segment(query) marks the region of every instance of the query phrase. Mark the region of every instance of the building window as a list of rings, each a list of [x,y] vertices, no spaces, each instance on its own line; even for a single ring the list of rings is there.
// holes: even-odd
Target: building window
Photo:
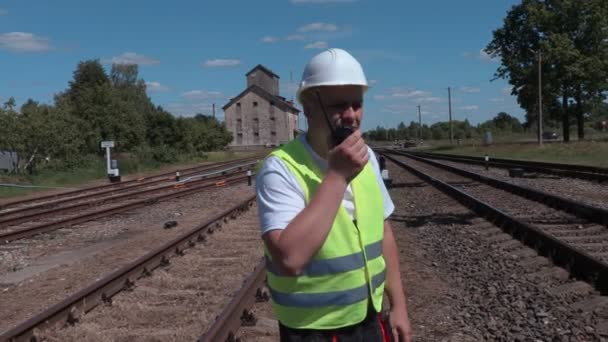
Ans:
[[[258,106],[258,102],[254,101],[253,104],[254,107],[257,107]]]
[[[276,132],[274,131],[272,131],[271,134],[272,136],[276,136]]]
[[[236,106],[240,108],[241,107],[241,103],[239,102],[238,101],[236,105],[238,105]]]
[[[276,118],[273,116],[271,116],[270,119],[271,121],[275,121]]]

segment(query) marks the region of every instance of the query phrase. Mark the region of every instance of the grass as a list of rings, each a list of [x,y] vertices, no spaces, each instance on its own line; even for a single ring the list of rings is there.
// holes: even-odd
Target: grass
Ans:
[[[604,167],[608,167],[608,140],[603,139],[598,141],[577,141],[568,143],[558,142],[546,143],[541,147],[535,144],[497,144],[486,146],[479,144],[459,146],[440,144],[423,148],[425,151],[443,153],[466,155],[481,156],[487,154],[492,157],[519,159],[573,164],[590,165]]]
[[[0,173],[0,183],[4,183],[24,185],[31,185],[58,188],[77,188],[88,182],[107,179],[106,170],[105,159],[100,158],[95,160],[89,167],[68,171],[57,171],[43,170],[39,173],[33,176],[2,176]],[[121,176],[124,176],[136,173],[158,173],[162,168],[173,167],[185,167],[205,162],[218,162],[263,155],[264,151],[216,151],[206,153],[206,157],[188,158],[181,158],[177,163],[140,162],[127,155],[117,156]],[[16,197],[40,191],[49,190],[46,188],[21,188],[0,186],[0,198],[5,198]]]

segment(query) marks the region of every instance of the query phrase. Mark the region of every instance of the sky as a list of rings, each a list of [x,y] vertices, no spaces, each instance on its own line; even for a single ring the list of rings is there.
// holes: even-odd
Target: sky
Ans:
[[[217,117],[223,119],[222,106],[245,89],[247,72],[260,63],[280,76],[280,95],[292,100],[307,60],[327,48],[342,48],[352,54],[362,65],[370,86],[365,96],[363,130],[371,129],[377,126],[394,127],[400,122],[418,121],[417,105],[421,105],[422,124],[448,120],[448,87],[452,88],[452,117],[458,120],[468,119],[473,125],[490,119],[502,110],[523,120],[524,112],[518,105],[506,80],[491,81],[500,63],[481,51],[492,40],[492,31],[499,28],[507,11],[518,2],[509,0],[417,1],[343,0],[193,1],[170,1],[117,0],[94,1],[68,0],[39,1],[27,0],[0,0],[0,102],[14,96],[19,106],[29,98],[52,105],[54,94],[65,90],[79,61],[98,58],[109,73],[112,63],[135,63],[139,65],[139,77],[146,81],[148,94],[153,102],[177,116],[191,116],[197,113],[211,114],[214,102]]]

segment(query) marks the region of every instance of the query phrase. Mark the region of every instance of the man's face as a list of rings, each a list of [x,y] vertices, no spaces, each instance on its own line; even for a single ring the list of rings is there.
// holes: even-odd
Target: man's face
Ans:
[[[326,87],[319,87],[321,98],[326,109],[331,123],[333,127],[350,127],[355,130],[360,128],[361,122],[363,115],[363,89],[359,86],[328,86]],[[327,126],[326,120],[323,116],[323,112],[315,94],[311,94],[309,98],[313,103],[314,113],[308,117],[317,123],[316,127],[323,126]]]

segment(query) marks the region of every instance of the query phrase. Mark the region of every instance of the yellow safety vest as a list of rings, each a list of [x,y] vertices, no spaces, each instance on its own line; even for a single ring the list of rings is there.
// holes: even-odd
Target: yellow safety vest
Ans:
[[[278,320],[287,327],[302,329],[332,329],[344,327],[359,323],[366,317],[371,293],[371,301],[376,311],[381,312],[384,289],[385,265],[382,249],[384,230],[383,198],[375,175],[369,162],[350,184],[354,197],[356,225],[352,220],[343,206],[340,206],[330,232],[322,246],[299,276],[285,275],[273,266],[270,253],[265,247],[267,278],[273,311]],[[296,139],[269,154],[280,158],[298,181],[304,191],[307,205],[323,179],[323,175],[300,139]]]

